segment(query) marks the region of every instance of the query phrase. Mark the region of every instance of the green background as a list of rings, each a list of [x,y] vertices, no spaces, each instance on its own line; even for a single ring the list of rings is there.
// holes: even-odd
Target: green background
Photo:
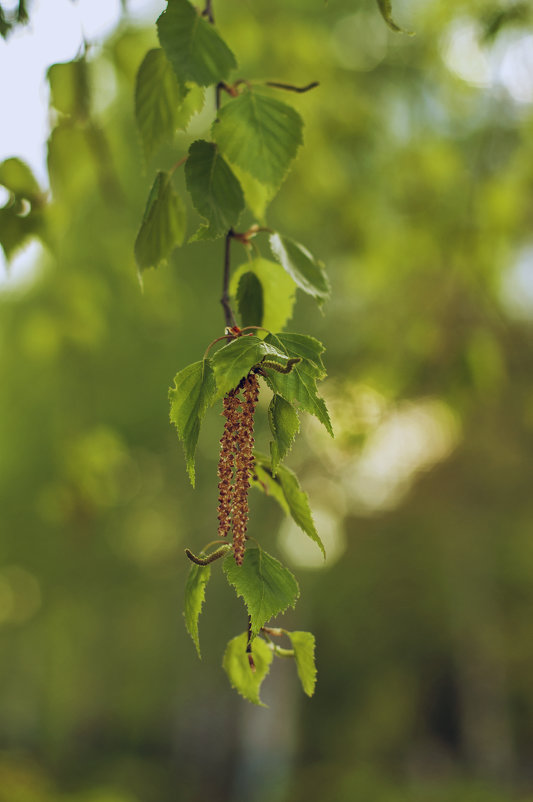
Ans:
[[[323,568],[317,548],[287,525],[271,500],[254,495],[250,533],[291,567],[301,583],[301,600],[279,623],[287,628],[312,630],[317,638],[318,686],[313,700],[303,696],[291,661],[275,661],[262,693],[268,709],[253,708],[231,690],[220,665],[226,641],[246,629],[245,612],[215,564],[200,625],[202,663],[183,627],[184,547],[197,550],[216,536],[217,454],[223,421],[215,410],[208,414],[200,438],[195,492],[188,483],[180,444],[168,420],[167,390],[176,372],[201,357],[208,343],[224,331],[220,297],[223,243],[194,243],[174,252],[167,267],[146,272],[141,293],[132,248],[155,168],[168,168],[186,152],[191,138],[181,135],[146,166],[133,118],[133,79],[147,49],[156,45],[155,31],[121,27],[111,40],[89,52],[91,98],[79,100],[71,115],[56,114],[48,153],[53,200],[47,209],[44,252],[31,283],[0,292],[0,802],[286,802],[501,802],[533,799],[533,540],[531,474],[533,451],[533,237],[533,105],[509,94],[501,80],[505,59],[532,40],[526,12],[496,31],[498,5],[478,0],[396,1],[394,14],[416,37],[390,33],[371,0],[255,0],[249,3],[217,1],[218,28],[238,57],[240,77],[321,84],[307,95],[280,97],[296,106],[306,121],[305,145],[268,214],[268,223],[302,242],[327,265],[333,292],[322,313],[300,292],[290,328],[324,340],[329,377],[323,386],[337,437],[333,441],[310,419],[288,461],[308,492],[330,559]],[[213,94],[208,94],[206,112],[193,122],[193,136],[205,138],[213,116]],[[265,389],[258,416],[257,444],[268,450]],[[472,71],[479,58],[486,58],[487,86]],[[233,267],[246,262],[246,252],[234,242]],[[457,73],[461,62],[478,85]]]

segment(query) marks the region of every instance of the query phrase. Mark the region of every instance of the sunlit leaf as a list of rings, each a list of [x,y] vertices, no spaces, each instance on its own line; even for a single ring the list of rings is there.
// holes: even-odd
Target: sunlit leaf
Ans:
[[[236,226],[244,206],[244,199],[240,185],[230,168],[214,144],[199,139],[190,146],[188,159],[185,164],[186,183],[194,205],[198,212],[207,219],[207,224],[200,229],[193,239],[212,239],[226,234],[231,227]]]
[[[201,16],[198,10],[186,0],[168,0],[167,8],[157,21],[159,39],[180,83],[191,81],[201,86],[208,86],[227,78],[231,70],[237,66],[235,57],[213,26]]]
[[[282,339],[282,334],[275,335],[269,334],[265,341],[271,343],[288,357],[301,357],[301,362],[295,365],[289,374],[283,374],[267,368],[265,369],[267,381],[272,390],[280,395],[290,403],[297,402],[301,408],[316,416],[333,437],[333,432],[327,409],[324,400],[318,396],[316,382],[320,375],[314,362],[302,356],[295,347],[289,346],[287,340]]]
[[[300,244],[287,237],[282,237],[278,234],[272,234],[270,238],[270,244],[273,255],[300,288],[305,292],[321,301],[329,296],[330,290],[323,265],[318,261]]]
[[[83,58],[67,62],[52,64],[46,73],[50,88],[50,104],[60,113],[78,120],[84,120],[88,118],[90,101],[87,68],[87,61]]]
[[[137,124],[140,131],[146,158],[149,158],[161,143],[172,140],[173,136],[178,124],[178,110],[186,97],[186,88],[179,83],[171,66],[162,49],[156,48],[148,52],[140,66],[137,75],[135,93],[135,112]]]
[[[212,361],[215,375],[218,397],[222,396],[237,386],[241,379],[245,377],[255,365],[259,364],[263,358],[276,358],[286,364],[287,357],[276,347],[254,336],[245,335],[237,338],[221,348],[216,352]]]
[[[194,487],[195,481],[195,454],[201,423],[207,409],[214,399],[216,388],[213,371],[209,360],[202,360],[188,366],[177,374],[174,380],[174,387],[169,390],[170,408],[170,419],[177,429],[179,437],[183,444],[190,481]]]
[[[223,568],[229,583],[235,588],[237,595],[243,598],[251,619],[252,634],[257,635],[263,625],[273,617],[285,611],[289,606],[294,607],[299,595],[298,583],[292,573],[279,562],[260,548],[248,547],[245,553],[243,564],[238,567],[231,553],[225,558]]]
[[[260,466],[266,474],[271,476],[274,482],[281,488],[289,513],[297,525],[319,546],[325,559],[325,548],[314,524],[307,494],[301,488],[299,482],[293,471],[284,466],[278,465],[275,478],[274,478],[270,459],[259,452],[254,451],[256,462],[256,471]]]
[[[271,431],[274,439],[270,444],[273,476],[275,476],[277,467],[292,447],[296,435],[300,429],[300,425],[298,415],[294,407],[279,395],[274,393],[268,412],[268,417]]]
[[[315,660],[315,638],[310,632],[296,631],[292,632],[286,631],[286,635],[290,638],[295,655],[298,675],[305,693],[310,697],[314,694],[317,674]]]
[[[140,270],[155,267],[166,261],[176,246],[182,244],[185,233],[185,209],[182,201],[172,188],[171,177],[169,173],[159,172],[151,189],[141,225],[135,244],[135,256]]]
[[[213,125],[212,133],[221,150],[231,163],[234,163],[265,184],[277,187],[282,181],[302,142],[303,121],[297,111],[290,106],[266,95],[247,89],[238,97],[227,102],[219,111],[218,118]]]
[[[201,658],[198,627],[198,621],[205,598],[205,590],[211,574],[211,565],[201,566],[193,563],[190,569],[185,588],[185,604],[184,615],[187,630],[195,644],[198,655]]]
[[[281,331],[292,315],[295,299],[295,285],[293,281],[278,263],[258,258],[236,268],[230,286],[231,293],[235,296],[242,275],[247,272],[252,272],[260,281],[263,293],[263,314],[262,325],[267,329],[274,332]]]
[[[273,652],[261,638],[255,638],[251,645],[255,671],[251,668],[246,651],[247,641],[247,632],[229,641],[223,659],[223,667],[233,688],[235,688],[241,696],[257,705],[265,706],[259,695],[261,684],[268,673],[273,659]]]
[[[12,157],[4,161],[0,164],[0,184],[10,191],[16,198],[25,198],[32,202],[42,200],[43,194],[31,170],[24,162],[17,158]]]

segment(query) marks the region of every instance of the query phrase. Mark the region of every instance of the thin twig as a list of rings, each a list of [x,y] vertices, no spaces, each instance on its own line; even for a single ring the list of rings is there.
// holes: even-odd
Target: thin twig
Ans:
[[[307,85],[300,87],[290,84],[278,82],[270,81],[266,81],[265,85],[276,88],[282,89],[288,91],[292,91],[298,93],[305,93],[320,85],[318,81],[311,82]]]
[[[225,244],[224,270],[223,277],[223,292],[220,301],[224,310],[225,321],[227,328],[233,328],[236,324],[235,318],[230,303],[229,287],[230,275],[230,257],[231,241],[234,232],[231,228],[226,235]]]
[[[249,614],[248,619],[247,636],[247,640],[246,653],[248,657],[248,662],[253,673],[256,669],[252,653],[252,630],[251,617]]]
[[[206,0],[205,8],[202,13],[202,16],[206,17],[211,24],[214,24],[215,20],[214,19],[214,15],[212,7],[212,0]]]

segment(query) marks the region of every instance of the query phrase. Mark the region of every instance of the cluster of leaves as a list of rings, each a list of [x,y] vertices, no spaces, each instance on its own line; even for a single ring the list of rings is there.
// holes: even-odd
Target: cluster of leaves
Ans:
[[[201,424],[208,408],[236,386],[252,370],[258,370],[273,393],[268,412],[271,435],[270,455],[254,452],[255,463],[252,483],[255,488],[271,496],[325,555],[325,550],[313,521],[308,499],[293,471],[280,464],[289,451],[300,428],[298,410],[303,409],[314,414],[331,434],[331,424],[323,399],[318,396],[316,382],[326,375],[321,357],[324,348],[315,338],[305,335],[281,332],[261,339],[254,335],[242,334],[221,347],[214,355],[188,366],[178,373],[170,393],[171,407],[170,417],[182,442],[191,483],[195,481],[195,453]],[[293,652],[281,651],[271,643],[259,645],[256,640],[272,617],[293,606],[299,595],[298,585],[291,572],[257,545],[247,549],[242,567],[236,566],[228,544],[209,555],[202,551],[198,563],[192,566],[186,589],[186,625],[200,655],[198,621],[213,560],[224,555],[224,571],[229,583],[244,600],[250,620],[249,634],[231,641],[223,663],[232,683],[247,699],[259,703],[259,685],[266,674],[273,654],[295,657],[306,694],[312,692],[313,685],[307,672],[303,680],[300,663],[310,667],[313,641],[311,634],[306,635],[304,646],[293,641]],[[245,651],[248,636],[256,669],[251,671]],[[267,651],[271,659],[263,659]]]
[[[295,475],[281,464],[299,430],[299,409],[315,415],[332,435],[331,425],[324,401],[318,396],[316,382],[326,376],[322,359],[323,346],[311,336],[281,331],[291,316],[297,287],[323,304],[330,291],[323,265],[297,242],[265,226],[265,209],[280,187],[302,142],[303,121],[296,109],[274,96],[272,86],[240,79],[227,83],[238,62],[214,26],[210,4],[202,11],[185,0],[170,0],[156,23],[161,47],[148,51],[137,73],[135,100],[136,117],[147,161],[163,143],[171,141],[177,129],[186,130],[192,116],[204,107],[206,87],[216,86],[216,99],[209,139],[195,139],[171,170],[156,172],[134,248],[139,271],[164,263],[186,236],[186,206],[172,184],[175,170],[184,165],[186,190],[202,221],[190,237],[190,242],[226,238],[225,259],[226,289],[236,301],[241,329],[227,329],[227,342],[214,353],[180,371],[170,392],[171,418],[182,441],[190,480],[195,485],[195,455],[201,424],[208,408],[232,391],[251,371],[261,376],[272,393],[268,416],[272,437],[270,457],[255,452],[251,484],[272,496],[324,553],[324,548],[314,524],[308,500]],[[300,589],[289,570],[259,547],[249,548],[240,567],[229,553],[224,560],[224,574],[246,605],[249,618],[248,632],[230,642],[223,663],[232,684],[247,698],[259,704],[259,687],[275,654],[294,657],[305,691],[311,695],[314,687],[314,639],[309,633],[290,633],[292,651],[274,645],[265,629],[270,619],[296,603]],[[230,551],[229,545],[195,558],[186,588],[186,624],[199,652],[198,621],[212,562]],[[248,261],[235,270],[229,286],[229,239],[241,241],[248,253]],[[270,260],[256,252],[252,259],[252,240],[260,233],[268,234]],[[243,234],[235,231],[246,207],[255,220]],[[227,325],[237,323],[228,297],[225,308]]]

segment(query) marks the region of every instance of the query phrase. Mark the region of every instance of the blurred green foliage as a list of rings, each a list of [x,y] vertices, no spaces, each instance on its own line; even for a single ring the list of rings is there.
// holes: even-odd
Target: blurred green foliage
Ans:
[[[177,800],[317,800],[385,802],[499,802],[531,800],[533,560],[531,470],[533,455],[532,300],[533,125],[531,72],[520,72],[520,49],[532,41],[527,14],[509,14],[496,27],[500,7],[474,0],[395,3],[394,15],[416,38],[389,33],[372,2],[350,0],[230,3],[218,0],[216,22],[240,61],[239,75],[305,84],[318,78],[321,88],[291,99],[306,121],[305,148],[267,215],[327,263],[333,291],[323,316],[300,292],[291,327],[325,341],[330,379],[323,391],[333,412],[334,441],[308,420],[305,439],[289,459],[310,495],[330,559],[324,570],[305,570],[305,538],[283,524],[276,504],[258,494],[251,508],[257,534],[269,551],[295,555],[302,591],[297,613],[282,616],[282,626],[309,628],[316,633],[319,680],[313,701],[300,697],[291,666],[278,661],[261,694],[269,709],[251,710],[228,688],[220,664],[225,642],[244,626],[243,612],[214,569],[202,626],[203,663],[199,664],[180,614],[186,571],[183,547],[199,548],[216,534],[216,462],[222,419],[209,415],[199,444],[196,491],[189,488],[180,447],[168,420],[167,389],[178,369],[197,359],[220,330],[221,243],[194,243],[175,253],[167,267],[145,273],[141,293],[132,250],[153,169],[168,169],[186,150],[182,133],[146,165],[133,120],[134,75],[156,33],[123,25],[102,48],[89,49],[81,99],[58,68],[49,75],[58,80],[48,155],[52,201],[36,209],[43,248],[31,280],[0,291],[0,801],[7,802],[173,802]],[[203,114],[192,121],[194,134],[203,137],[212,122],[212,95]],[[234,269],[247,261],[235,246]],[[258,431],[258,445],[266,450],[267,431]]]

